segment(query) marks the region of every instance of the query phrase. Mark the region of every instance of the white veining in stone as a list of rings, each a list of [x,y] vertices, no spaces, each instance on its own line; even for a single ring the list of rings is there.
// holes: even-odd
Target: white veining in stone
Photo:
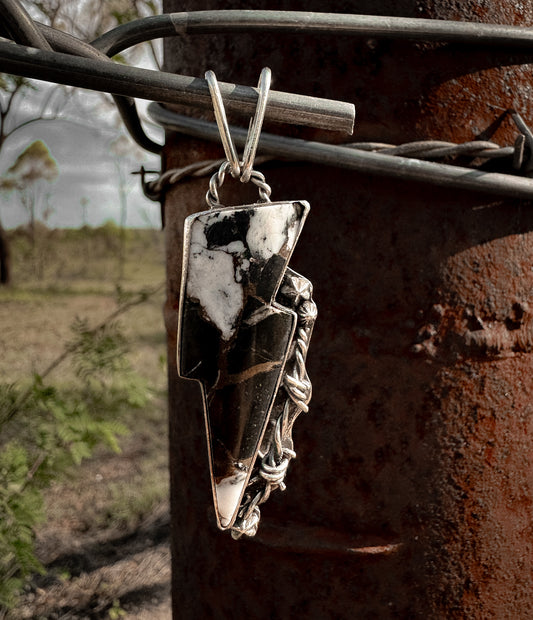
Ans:
[[[224,479],[219,483],[215,485],[216,498],[220,522],[223,527],[227,527],[230,523],[233,516],[239,506],[242,492],[246,483],[247,474],[243,471],[238,471],[232,476]]]
[[[245,251],[245,247],[242,241],[238,240],[235,241],[231,242],[226,246],[226,251],[233,254],[241,254]]]
[[[235,324],[243,305],[242,272],[242,267],[237,274],[233,256],[241,257],[236,262],[238,267],[244,260],[245,245],[240,241],[234,241],[225,246],[209,249],[205,232],[205,226],[217,221],[211,216],[206,224],[202,217],[195,221],[191,229],[191,238],[188,271],[187,295],[192,298],[197,299],[210,321],[219,329],[224,340],[230,340],[235,330]]]
[[[222,338],[227,341],[234,335],[238,318],[242,310],[244,301],[243,277],[250,269],[250,258],[265,262],[281,251],[284,246],[293,247],[300,229],[300,223],[294,206],[291,202],[261,206],[252,210],[246,238],[248,249],[242,240],[234,240],[226,245],[208,248],[206,229],[214,224],[235,216],[233,209],[203,214],[193,221],[190,231],[190,247],[187,280],[187,296],[196,300],[200,303],[207,318],[220,330]]]
[[[291,204],[272,205],[267,208],[258,209],[253,213],[246,239],[248,245],[252,256],[266,260],[278,253],[287,241],[287,233],[288,215],[294,210]]]

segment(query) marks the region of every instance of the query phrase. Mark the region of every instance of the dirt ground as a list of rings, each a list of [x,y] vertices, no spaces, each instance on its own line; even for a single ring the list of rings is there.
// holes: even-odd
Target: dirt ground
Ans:
[[[149,382],[152,395],[148,406],[134,413],[126,422],[132,431],[120,441],[122,452],[118,454],[102,449],[63,479],[52,484],[45,494],[47,520],[36,533],[36,553],[48,572],[43,576],[34,576],[26,588],[19,605],[6,617],[12,619],[115,619],[124,618],[157,620],[171,618],[166,390],[165,337],[162,315],[163,291],[161,290],[147,302],[134,308],[120,319],[131,342],[130,360],[136,371]],[[86,317],[92,325],[105,318],[116,306],[113,295],[92,289],[82,282],[76,282],[76,290],[46,291],[16,286],[0,293],[0,382],[5,384],[19,380],[30,372],[42,372],[61,352],[70,335],[70,325],[75,317]],[[165,279],[159,247],[148,274],[140,274],[132,289],[147,281],[152,285]],[[50,380],[68,382],[70,369],[67,364],[55,370]]]
[[[93,460],[84,467],[82,474],[69,484],[55,484],[47,495],[47,505],[56,507],[53,517],[38,533],[37,551],[47,570],[47,575],[33,579],[20,605],[9,617],[15,619],[102,619],[106,618],[167,619],[171,618],[170,591],[169,509],[167,501],[160,502],[132,528],[117,528],[95,529],[86,518],[98,512],[98,503],[105,504],[105,482],[127,480],[131,476],[132,462],[137,458],[135,442],[131,442],[122,455]]]

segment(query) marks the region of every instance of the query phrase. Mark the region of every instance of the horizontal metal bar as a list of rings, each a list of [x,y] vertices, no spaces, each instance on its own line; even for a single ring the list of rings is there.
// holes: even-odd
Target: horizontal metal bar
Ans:
[[[444,42],[456,42],[471,45],[485,45],[529,49],[533,48],[533,30],[518,26],[416,18],[291,11],[231,10],[215,10],[166,14],[135,20],[110,30],[92,43],[99,49],[112,55],[130,46],[155,38],[187,34],[213,34],[247,32],[279,32],[307,34],[337,34],[384,38],[405,39]]]
[[[100,59],[106,62],[112,62],[106,55],[89,44],[69,34],[33,21],[48,43],[54,51],[83,57]],[[144,131],[136,107],[134,98],[113,95],[114,100],[125,126],[134,140],[144,149],[154,153],[160,153],[163,146],[152,140]],[[0,23],[0,35],[9,37],[9,33],[5,31],[5,24]],[[16,42],[20,42],[17,36]]]
[[[362,173],[427,183],[438,186],[531,200],[533,199],[533,180],[528,178],[469,169],[461,167],[359,150],[345,146],[326,144],[262,133],[258,150],[262,155],[271,155],[278,159],[286,159],[315,163],[348,169]],[[217,124],[176,114],[157,104],[151,104],[148,109],[150,116],[168,129],[191,136],[212,141],[220,141]],[[231,134],[237,146],[243,147],[246,138],[246,130],[231,126]]]
[[[105,92],[170,103],[190,105],[211,110],[212,104],[207,82],[203,79],[132,67],[117,63],[88,58],[81,58],[56,52],[43,51],[0,41],[0,68],[3,72]],[[271,90],[265,117],[272,121],[303,125],[352,133],[356,109],[353,104]],[[252,116],[257,102],[257,89],[225,83],[219,83],[227,110]]]
[[[38,27],[26,10],[17,0],[0,0],[0,11],[2,15],[3,28],[13,35],[18,42],[26,45],[42,49],[51,50],[50,46]]]

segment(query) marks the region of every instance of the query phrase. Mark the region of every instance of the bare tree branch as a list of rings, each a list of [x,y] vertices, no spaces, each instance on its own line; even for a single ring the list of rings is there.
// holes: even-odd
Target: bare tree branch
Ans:
[[[17,94],[22,88],[24,86],[24,82],[21,81],[16,83],[14,88],[11,92],[10,90],[5,107],[0,114],[0,138],[2,143],[7,137],[5,130],[5,121],[8,116],[13,104],[14,99]]]
[[[59,111],[57,111],[50,116],[45,116],[45,114],[50,102],[58,90],[59,90],[63,87],[60,85],[51,89],[40,107],[40,112],[31,118],[14,125],[9,131],[5,131],[3,126],[0,133],[3,137],[3,141],[4,141],[17,131],[26,126],[35,122],[46,120],[57,120]],[[5,116],[8,114],[13,102],[13,97],[10,97]]]
[[[153,40],[149,40],[148,42],[148,46],[147,46],[150,52],[150,55],[157,69],[157,70],[161,71],[162,67],[162,65],[159,59],[159,56]]]

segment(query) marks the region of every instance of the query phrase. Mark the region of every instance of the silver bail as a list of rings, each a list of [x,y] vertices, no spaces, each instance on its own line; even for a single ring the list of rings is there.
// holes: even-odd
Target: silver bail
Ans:
[[[258,85],[258,99],[254,116],[250,123],[244,149],[243,161],[240,162],[230,131],[221,94],[215,73],[210,70],[205,73],[205,78],[207,82],[212,99],[215,117],[226,157],[230,165],[229,170],[231,175],[235,178],[239,178],[244,183],[248,182],[252,176],[253,166],[264,119],[271,81],[271,70],[267,67],[262,69]]]
[[[250,179],[264,119],[265,113],[271,81],[271,71],[269,67],[264,67],[261,73],[258,85],[258,100],[255,114],[251,122],[245,145],[240,180],[244,183],[248,182]]]
[[[240,177],[240,164],[234,143],[230,133],[229,127],[222,98],[215,73],[210,70],[205,73],[205,78],[207,82],[212,99],[215,117],[221,138],[222,143],[226,157],[230,165],[230,173],[235,178]]]

